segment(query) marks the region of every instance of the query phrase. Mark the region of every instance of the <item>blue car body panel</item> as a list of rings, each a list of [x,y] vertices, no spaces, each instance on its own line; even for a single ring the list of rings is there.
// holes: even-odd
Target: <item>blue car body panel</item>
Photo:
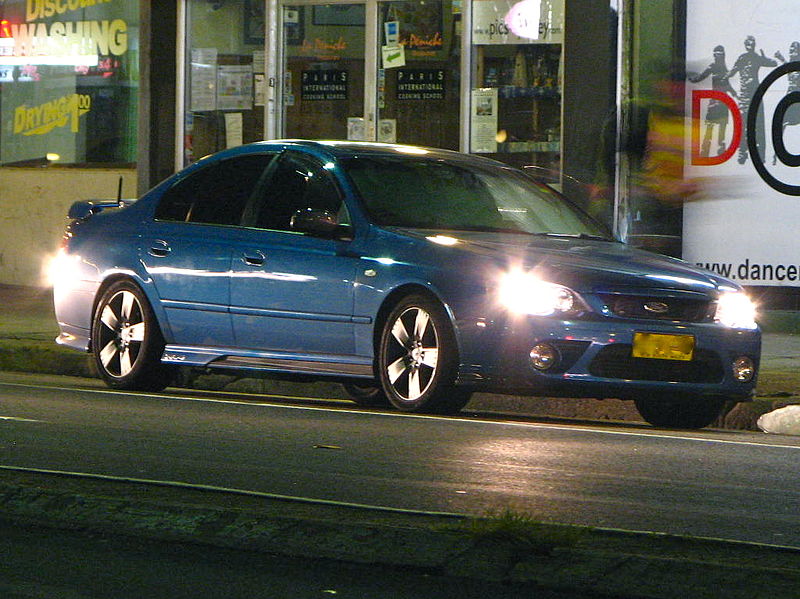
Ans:
[[[370,219],[340,160],[363,152],[382,152],[380,145],[328,144],[287,141],[250,144],[204,159],[156,187],[130,207],[104,211],[72,225],[67,254],[75,276],[55,289],[56,312],[61,330],[59,342],[84,351],[89,350],[93,314],[98,293],[110,281],[123,276],[136,282],[147,296],[166,341],[163,362],[191,366],[254,369],[365,379],[373,379],[377,337],[385,314],[397,297],[423,291],[441,302],[453,325],[460,361],[457,383],[490,390],[545,395],[631,398],[641,394],[664,390],[745,400],[751,397],[756,381],[737,382],[728,364],[738,355],[749,356],[758,368],[760,337],[759,329],[732,329],[712,321],[657,320],[617,314],[609,306],[614,297],[682,303],[715,302],[722,289],[738,290],[738,285],[681,261],[640,251],[613,241],[509,234],[500,232],[429,230],[380,226]],[[337,180],[350,217],[352,237],[332,239],[292,232],[155,220],[153,215],[160,198],[171,186],[213,161],[259,152],[289,151],[315,156]],[[587,305],[586,313],[576,318],[513,315],[497,303],[495,285],[500,274],[513,266],[535,271],[545,279],[573,289]],[[652,367],[630,358],[630,347],[636,332],[692,335],[697,359],[690,366],[659,361]],[[548,374],[532,368],[527,358],[532,345],[551,341],[564,356],[562,367]],[[480,159],[441,152],[442,156],[467,163]],[[458,236],[455,246],[439,243],[436,236]]]

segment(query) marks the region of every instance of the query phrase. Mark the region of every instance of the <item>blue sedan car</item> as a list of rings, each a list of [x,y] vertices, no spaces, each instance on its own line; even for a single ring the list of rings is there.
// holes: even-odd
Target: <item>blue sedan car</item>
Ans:
[[[475,390],[552,397],[620,398],[634,401],[643,418],[657,426],[698,428],[712,423],[726,402],[752,398],[760,358],[760,335],[753,305],[738,285],[683,262],[627,247],[558,193],[503,163],[449,151],[389,144],[287,140],[246,145],[208,156],[168,179],[136,201],[84,201],[73,204],[59,259],[59,276],[54,291],[60,343],[92,354],[100,375],[112,388],[158,390],[172,382],[177,366],[263,372],[304,378],[329,377],[343,382],[355,401],[363,405],[390,405],[404,411],[450,413],[463,408]]]

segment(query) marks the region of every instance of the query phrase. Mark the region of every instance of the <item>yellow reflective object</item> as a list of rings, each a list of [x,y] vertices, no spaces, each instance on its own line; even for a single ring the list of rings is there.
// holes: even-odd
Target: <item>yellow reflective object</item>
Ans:
[[[673,360],[692,361],[695,343],[695,338],[690,335],[678,335],[637,332],[634,334],[632,355],[636,358],[643,358]]]

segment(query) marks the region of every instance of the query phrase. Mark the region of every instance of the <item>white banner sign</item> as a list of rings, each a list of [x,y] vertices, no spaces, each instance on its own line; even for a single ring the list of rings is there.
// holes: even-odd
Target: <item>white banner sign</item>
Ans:
[[[563,43],[564,0],[474,0],[473,5],[473,43],[481,45],[495,44]]]
[[[723,11],[718,0],[694,0],[687,4],[687,83],[686,106],[691,126],[687,138],[685,175],[699,184],[698,198],[686,203],[684,210],[683,258],[747,285],[800,286],[800,74],[800,31],[797,26],[797,0],[773,0],[756,4],[742,1],[727,2]]]

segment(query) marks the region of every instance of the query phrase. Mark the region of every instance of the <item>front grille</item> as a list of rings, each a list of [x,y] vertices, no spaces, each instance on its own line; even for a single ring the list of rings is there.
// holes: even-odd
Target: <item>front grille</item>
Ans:
[[[615,316],[632,319],[663,320],[686,322],[708,322],[713,321],[716,309],[716,302],[706,299],[613,294],[605,294],[600,296],[605,305]]]
[[[717,354],[709,350],[695,350],[694,360],[688,361],[636,358],[632,357],[632,346],[627,344],[614,344],[602,348],[589,365],[589,372],[594,376],[605,378],[649,381],[691,383],[720,383],[724,376],[723,366]]]

